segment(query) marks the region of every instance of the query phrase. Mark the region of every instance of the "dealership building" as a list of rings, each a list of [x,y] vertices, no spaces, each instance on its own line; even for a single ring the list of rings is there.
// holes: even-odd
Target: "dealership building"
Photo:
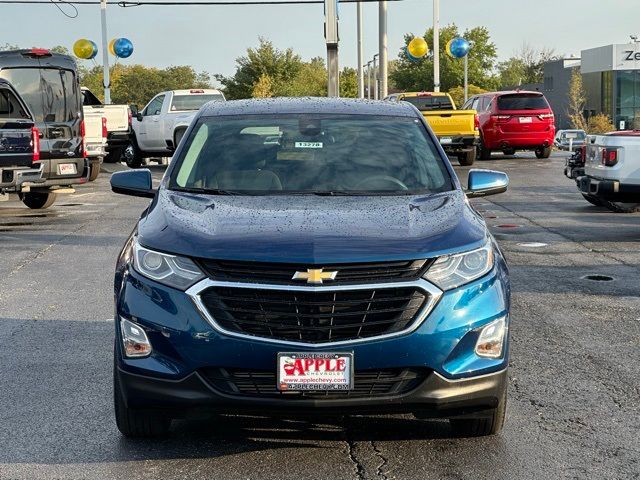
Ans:
[[[520,87],[542,91],[548,99],[556,116],[556,128],[561,129],[571,128],[567,113],[568,107],[570,78],[575,70],[581,72],[586,98],[586,104],[584,110],[585,118],[602,112],[612,119],[615,129],[640,129],[640,42],[626,44],[617,44],[584,50],[579,58],[568,58],[547,62],[544,67],[544,83]]]

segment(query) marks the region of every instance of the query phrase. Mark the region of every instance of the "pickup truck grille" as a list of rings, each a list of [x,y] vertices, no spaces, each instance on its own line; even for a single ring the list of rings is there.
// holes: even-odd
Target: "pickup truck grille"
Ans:
[[[292,398],[296,399],[313,398],[350,398],[383,396],[405,394],[417,388],[431,373],[428,369],[410,368],[397,368],[378,370],[372,370],[354,371],[354,389],[349,391],[322,391],[280,392],[277,388],[277,382],[275,370],[256,370],[221,368],[206,368],[199,371],[206,381],[215,389],[225,394],[246,397],[255,396],[277,398]]]
[[[421,309],[428,302],[429,294],[423,290],[414,286],[385,288],[329,291],[304,291],[215,286],[205,289],[200,295],[201,302],[218,325],[230,332],[266,338],[307,343],[319,343],[352,340],[395,333],[407,329],[416,318]]]
[[[335,280],[331,281],[331,285],[340,284],[375,283],[394,281],[405,281],[419,278],[431,264],[433,260],[422,260],[387,262],[339,264],[318,265],[279,263],[251,262],[216,260],[202,260],[198,260],[204,271],[214,280],[254,283],[287,284],[297,284],[301,283],[292,280],[295,273],[300,271],[304,272],[309,268],[315,268],[338,272]]]

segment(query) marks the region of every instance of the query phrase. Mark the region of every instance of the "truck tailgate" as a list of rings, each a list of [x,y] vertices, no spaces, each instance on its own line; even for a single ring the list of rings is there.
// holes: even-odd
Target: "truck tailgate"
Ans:
[[[85,114],[84,118],[85,124],[85,142],[88,144],[100,144],[103,142],[102,131],[102,115],[96,112],[89,114]]]
[[[32,166],[33,157],[32,128],[34,124],[30,121],[17,121],[9,119],[0,119],[0,167],[9,167],[13,166],[28,167]]]
[[[422,112],[424,117],[427,121],[437,137],[448,136],[472,136],[477,134],[475,127],[475,120],[476,110],[436,110],[434,111],[426,111]]]
[[[127,132],[129,129],[129,108],[125,105],[86,105],[82,108],[85,114],[98,114],[102,117],[105,117],[107,122],[107,128],[108,132]]]
[[[615,180],[628,184],[640,184],[640,136],[612,135],[596,135],[588,138],[587,142],[585,164],[585,174],[598,179]],[[617,162],[612,166],[605,166],[603,162],[603,158],[610,154],[604,150],[615,150]]]

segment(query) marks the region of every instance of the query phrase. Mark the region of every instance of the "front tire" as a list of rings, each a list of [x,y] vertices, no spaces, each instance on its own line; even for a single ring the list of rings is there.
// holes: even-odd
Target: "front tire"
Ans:
[[[20,193],[19,197],[24,204],[31,209],[45,209],[49,207],[54,203],[57,196],[54,192],[27,192],[25,193]]]
[[[459,154],[458,157],[459,164],[462,166],[471,166],[475,162],[476,156],[476,149],[472,149],[465,152]]]
[[[130,145],[125,148],[124,154],[124,158],[125,162],[129,168],[141,168],[144,162],[144,159],[140,150],[137,144],[135,137],[132,137]]]
[[[135,410],[126,406],[116,373],[116,366],[114,361],[114,405],[116,424],[118,429],[125,437],[134,438],[147,438],[163,436],[168,433],[171,423],[171,419],[145,410]]]
[[[504,424],[506,414],[507,394],[506,386],[501,398],[496,408],[492,410],[488,416],[480,418],[462,419],[453,418],[449,420],[450,424],[455,435],[463,437],[473,437],[493,435],[497,434],[501,432]]]
[[[538,159],[546,159],[550,157],[551,153],[551,148],[552,147],[548,146],[547,147],[539,148],[535,150],[535,154]]]
[[[610,210],[617,213],[633,213],[640,212],[640,203],[631,203],[613,202],[607,201],[603,204]]]

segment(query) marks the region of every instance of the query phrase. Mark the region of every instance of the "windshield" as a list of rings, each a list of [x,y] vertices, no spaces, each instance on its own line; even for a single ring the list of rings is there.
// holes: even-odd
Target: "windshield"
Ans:
[[[550,108],[544,96],[539,94],[512,94],[510,95],[503,95],[498,97],[497,102],[497,107],[499,111],[508,110],[546,110]]]
[[[564,131],[566,132],[562,132],[561,137],[563,139],[569,140],[571,138],[575,139],[584,140],[586,137],[586,133],[583,131]]]
[[[410,103],[415,106],[421,111],[444,110],[451,110],[454,108],[452,103],[447,96],[413,96],[411,97],[403,97],[402,100]]]
[[[270,194],[401,194],[442,192],[453,189],[451,179],[439,153],[421,121],[415,118],[365,115],[256,115],[201,118],[195,126],[173,171],[170,185],[173,189],[215,193]]]
[[[74,73],[68,70],[48,68],[10,68],[1,70],[0,75],[11,83],[32,111],[36,122],[64,122],[76,119],[80,114],[81,108],[78,97],[78,88]]]
[[[220,94],[207,94],[205,95],[175,95],[172,100],[171,111],[188,111],[199,110],[202,106],[210,101],[221,101],[225,98]]]

